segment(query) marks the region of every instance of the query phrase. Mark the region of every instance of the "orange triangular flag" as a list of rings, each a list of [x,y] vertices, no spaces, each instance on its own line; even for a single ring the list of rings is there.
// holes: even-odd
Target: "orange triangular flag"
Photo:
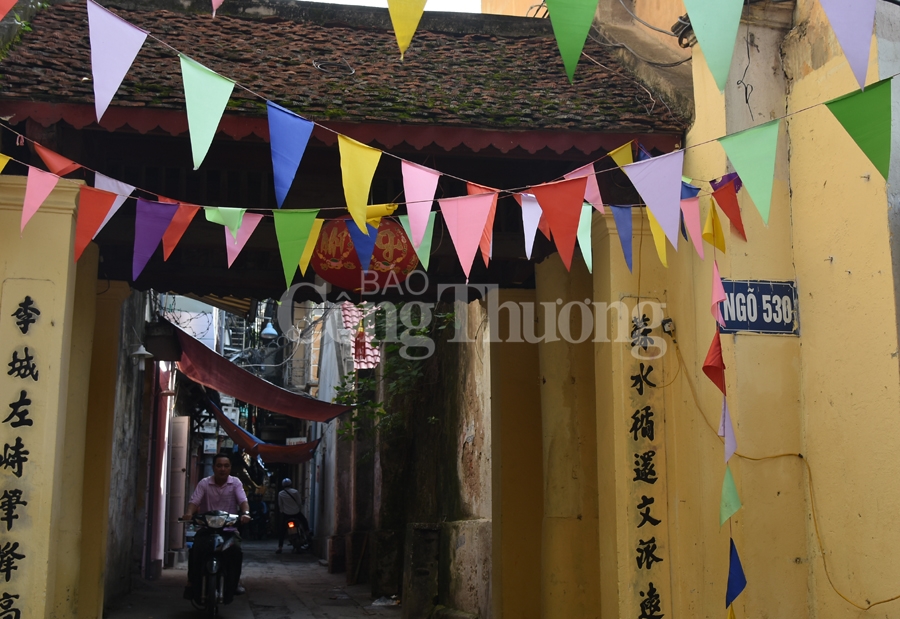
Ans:
[[[717,190],[713,192],[713,196],[720,207],[731,222],[735,230],[744,241],[748,241],[744,229],[740,209],[735,189],[735,181],[733,180],[728,183]]]
[[[179,207],[164,234],[162,238],[164,261],[168,260],[174,249],[183,236],[189,225],[201,207],[192,204],[180,203]],[[159,198],[161,202],[166,202],[171,200]]]
[[[83,166],[50,150],[36,143],[34,143],[35,150],[47,167],[49,171],[61,177],[66,175]]]
[[[77,262],[97,231],[101,226],[106,216],[118,196],[116,194],[82,185],[80,189],[74,248],[74,261]]]
[[[726,395],[725,374],[726,369],[722,355],[722,350],[719,332],[717,328],[706,358],[703,365],[702,370],[713,383],[722,391],[723,395]]]
[[[485,266],[488,267],[491,255],[492,243],[492,235],[493,225],[495,217],[498,197],[498,190],[473,183],[467,183],[467,195],[474,195],[488,193],[494,193],[493,201],[489,212],[488,217],[479,245],[480,250]]]
[[[586,176],[572,179],[545,184],[529,188],[529,192],[535,195],[551,229],[557,249],[567,269],[570,270],[587,180]]]

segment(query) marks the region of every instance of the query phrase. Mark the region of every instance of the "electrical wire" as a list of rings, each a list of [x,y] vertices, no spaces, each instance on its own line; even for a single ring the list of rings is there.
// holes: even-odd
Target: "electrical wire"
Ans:
[[[668,36],[677,37],[678,35],[674,33],[670,30],[666,30],[655,26],[645,21],[639,17],[625,4],[624,0],[619,0],[620,3],[625,10],[637,21],[646,27],[650,29]],[[681,21],[680,17],[678,21]]]
[[[606,47],[617,49],[624,49],[631,53],[637,59],[649,65],[661,68],[673,68],[686,63],[692,60],[692,55],[677,61],[665,63],[650,60],[640,55],[630,47],[623,43],[611,43],[605,42],[594,36],[589,33],[588,37],[595,42]],[[591,29],[595,30],[600,36],[604,35],[592,24]]]

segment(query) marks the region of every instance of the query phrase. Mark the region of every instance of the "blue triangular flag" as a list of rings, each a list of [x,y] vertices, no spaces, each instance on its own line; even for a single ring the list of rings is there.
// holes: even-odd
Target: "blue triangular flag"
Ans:
[[[638,144],[637,155],[637,161],[644,161],[648,160],[652,158],[652,156],[642,144]]]
[[[619,206],[611,205],[613,215],[626,263],[630,271],[632,271],[632,233],[633,229],[632,218],[632,208],[629,206]]]
[[[278,208],[281,208],[294,179],[314,127],[313,123],[270,101],[267,101],[268,117],[271,151],[276,199]]]
[[[362,267],[363,271],[368,271],[373,253],[377,235],[377,229],[372,225],[367,223],[368,234],[364,234],[357,225],[347,225],[347,229],[349,233],[355,249],[358,258]],[[344,222],[353,222],[349,219]]]
[[[700,193],[700,188],[694,186],[686,182],[682,181],[681,196],[682,200],[696,197]]]
[[[684,216],[682,212],[681,217],[681,233],[686,242],[687,241],[689,240],[686,229],[685,225]]]
[[[726,610],[731,604],[737,598],[747,585],[746,579],[733,538],[730,541],[730,562],[726,595]]]

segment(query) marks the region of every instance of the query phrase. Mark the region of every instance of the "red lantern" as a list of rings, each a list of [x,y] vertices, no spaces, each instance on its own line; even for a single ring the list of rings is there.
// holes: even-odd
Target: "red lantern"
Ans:
[[[323,226],[311,258],[310,264],[318,275],[328,282],[340,288],[356,292],[361,290],[364,284],[368,290],[380,289],[387,285],[403,282],[418,265],[418,258],[412,245],[401,226],[390,219],[382,218],[378,230],[374,249],[368,272],[365,278],[350,235],[346,225],[355,225],[349,217],[328,221]]]

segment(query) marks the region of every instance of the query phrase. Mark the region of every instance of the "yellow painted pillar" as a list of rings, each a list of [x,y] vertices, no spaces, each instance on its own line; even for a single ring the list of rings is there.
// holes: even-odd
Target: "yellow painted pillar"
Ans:
[[[567,272],[558,254],[554,254],[536,266],[536,299],[543,306],[538,312],[538,333],[545,336],[538,344],[540,362],[543,447],[544,507],[542,534],[542,570],[541,615],[544,619],[599,618],[598,510],[593,347],[592,343],[593,323],[590,301],[592,294],[592,279],[579,255],[574,256],[571,272]]]

